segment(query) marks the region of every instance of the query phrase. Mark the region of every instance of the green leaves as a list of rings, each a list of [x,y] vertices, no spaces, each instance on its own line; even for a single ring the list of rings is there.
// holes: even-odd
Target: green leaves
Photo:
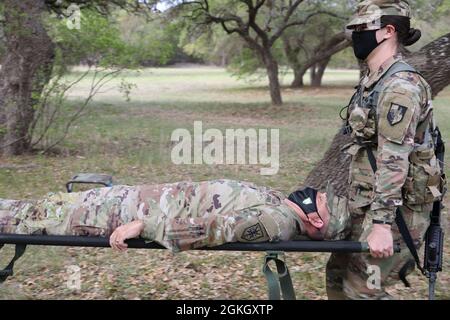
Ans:
[[[80,29],[68,28],[68,19],[62,19],[54,15],[49,17],[47,24],[51,35],[57,45],[57,55],[60,59],[58,62],[64,71],[69,66],[81,63],[106,68],[136,68],[143,64],[160,65],[166,64],[174,57],[178,50],[179,32],[176,25],[170,22],[165,22],[162,18],[162,14],[153,14],[150,19],[124,11],[117,11],[109,16],[103,15],[95,10],[81,9]]]
[[[149,21],[143,17],[125,14],[121,14],[117,19],[123,41],[129,49],[130,59],[135,63],[141,65],[164,65],[174,58],[178,50],[179,35],[180,33],[175,22],[164,20],[162,15],[154,15]]]
[[[53,17],[49,18],[50,33],[57,45],[58,55],[60,59],[59,63],[65,66],[74,65],[84,62],[90,65],[94,65],[104,67],[134,67],[134,62],[131,58],[131,50],[121,38],[119,29],[111,18],[90,10],[81,10],[81,16],[80,29],[70,29],[67,24],[67,20]]]

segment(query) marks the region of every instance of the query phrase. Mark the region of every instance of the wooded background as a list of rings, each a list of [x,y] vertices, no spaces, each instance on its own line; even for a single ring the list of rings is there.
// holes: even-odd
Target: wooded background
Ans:
[[[48,151],[62,141],[69,131],[71,126],[83,113],[89,102],[106,81],[117,76],[122,69],[144,66],[162,66],[179,62],[195,62],[224,66],[238,77],[267,76],[272,104],[282,107],[283,102],[279,79],[280,73],[290,69],[294,74],[291,88],[303,87],[305,74],[310,69],[311,86],[320,86],[325,69],[329,66],[343,68],[359,68],[359,63],[351,56],[350,42],[344,35],[343,26],[351,14],[356,1],[248,0],[150,1],[132,1],[122,0],[106,1],[4,0],[0,6],[1,19],[0,124],[0,152],[5,155],[20,154],[38,148]],[[413,48],[404,52],[407,60],[421,72],[432,87],[434,96],[450,83],[450,36],[448,32],[449,0],[410,1],[415,13],[413,24],[423,28],[423,39]],[[85,64],[96,70],[110,70],[95,80],[85,103],[60,125],[61,137],[48,145],[41,145],[51,128],[57,124],[64,93],[74,84],[62,84],[58,82],[74,65]],[[340,191],[344,192],[348,162],[338,150],[347,137],[337,134],[324,158],[310,174],[305,183],[318,187],[323,186],[328,179],[334,181]],[[67,28],[67,19],[75,19],[74,4],[78,9],[83,27],[77,30]],[[122,89],[128,93],[131,85],[125,83]]]
[[[288,193],[300,185],[324,186],[330,180],[341,195],[346,193],[349,161],[339,150],[348,138],[340,134],[339,110],[348,103],[362,66],[354,57],[350,42],[345,36],[343,27],[357,2],[353,0],[211,0],[186,1],[75,0],[3,0],[0,6],[0,198],[41,198],[47,192],[64,191],[64,183],[77,172],[98,172],[112,174],[120,184],[141,184],[224,178],[248,180]],[[138,252],[122,255],[106,250],[34,248],[19,263],[16,273],[0,290],[0,297],[69,298],[266,298],[263,278],[258,278],[258,254],[184,253],[174,257],[166,252]],[[260,176],[258,166],[245,165],[177,166],[170,162],[170,134],[177,128],[190,128],[196,120],[202,120],[208,128],[275,128],[280,130],[280,172],[274,176]],[[419,69],[432,86],[437,120],[449,148],[450,116],[450,95],[448,86],[450,79],[450,0],[410,0],[414,15],[412,26],[422,30],[422,40],[402,52],[407,60]],[[310,299],[325,298],[324,281],[317,269],[324,269],[326,254],[290,254],[297,297]],[[64,289],[65,265],[70,262],[83,268],[83,291],[75,292]],[[424,297],[427,289],[424,279],[416,274],[413,289],[393,288],[399,298]],[[438,298],[449,299],[450,263],[445,258],[444,271],[439,277]],[[450,247],[446,238],[446,257]]]

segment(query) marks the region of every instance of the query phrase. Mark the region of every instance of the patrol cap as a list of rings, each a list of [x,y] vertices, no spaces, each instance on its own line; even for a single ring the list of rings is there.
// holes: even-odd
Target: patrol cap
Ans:
[[[358,4],[355,12],[346,26],[346,29],[353,29],[358,26],[364,26],[366,30],[377,30],[381,28],[381,17],[386,15],[397,16],[401,16],[411,18],[411,11],[410,6],[407,0],[364,0]]]

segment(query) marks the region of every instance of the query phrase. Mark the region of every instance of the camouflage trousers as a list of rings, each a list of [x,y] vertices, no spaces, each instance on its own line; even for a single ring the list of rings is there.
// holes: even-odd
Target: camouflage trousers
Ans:
[[[186,250],[206,246],[215,246],[229,242],[256,242],[290,240],[299,233],[298,218],[293,210],[282,201],[286,196],[269,188],[256,186],[250,183],[230,180],[214,180],[201,182],[181,182],[168,184],[135,186],[116,186],[108,188],[100,188],[78,193],[56,193],[38,201],[28,201],[0,200],[0,233],[64,235],[97,236],[107,237],[119,226],[138,219],[144,221],[144,231],[140,234],[144,239],[157,242],[174,251]]]
[[[385,259],[377,259],[372,257],[368,254],[343,254],[335,253],[331,255],[326,267],[326,285],[328,298],[335,300],[349,299],[353,300],[364,299],[382,300],[383,299],[391,299],[391,296],[383,289],[399,280],[399,271],[408,263],[414,262],[413,258],[402,237],[395,223],[392,227],[394,243],[399,243],[401,248],[401,253],[395,253],[392,257]],[[417,248],[422,245],[426,231],[429,225],[429,215],[432,209],[432,204],[406,206],[400,207],[400,209]],[[352,220],[352,231],[350,240],[359,241],[365,241],[370,232],[371,223],[368,219],[363,211],[359,212],[352,212],[351,216]],[[412,267],[408,270],[407,274],[413,270]]]

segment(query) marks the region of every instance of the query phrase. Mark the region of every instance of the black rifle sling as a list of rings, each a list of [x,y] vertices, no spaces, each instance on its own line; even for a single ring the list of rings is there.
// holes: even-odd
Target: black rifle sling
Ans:
[[[426,273],[421,265],[419,256],[415,245],[407,225],[401,212],[399,207],[397,207],[396,212],[396,216],[395,221],[398,227],[399,231],[403,238],[403,239],[411,253],[414,259],[419,270],[424,274]],[[377,169],[376,159],[374,155],[373,151],[369,145],[364,148],[366,148],[370,164],[374,173],[376,173]],[[406,286],[407,282],[406,279],[402,280]]]

